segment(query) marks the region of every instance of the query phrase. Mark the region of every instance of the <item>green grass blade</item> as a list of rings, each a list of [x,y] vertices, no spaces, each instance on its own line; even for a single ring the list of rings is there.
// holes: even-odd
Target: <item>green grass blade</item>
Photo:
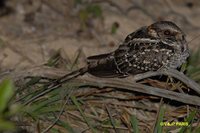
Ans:
[[[71,71],[77,63],[79,58],[80,58],[81,53],[81,49],[80,49],[76,52],[78,52],[77,56],[76,56],[74,61],[73,62],[71,66]]]
[[[59,125],[65,128],[65,130],[66,128],[68,132],[71,133],[76,133],[73,128],[72,128],[68,122],[65,122],[60,120],[56,123],[59,123],[56,125]]]
[[[156,123],[156,124],[155,128],[154,133],[162,133],[163,128],[160,123],[163,122],[164,114],[165,110],[164,112],[164,108],[165,107],[161,106],[158,119]]]
[[[15,126],[12,122],[1,119],[0,120],[0,132],[3,131],[10,130],[14,130],[15,128]]]
[[[189,126],[191,124],[196,114],[196,111],[192,111],[186,119],[185,122],[188,122]],[[188,128],[188,126],[185,126],[181,128],[179,132],[180,133],[184,133]],[[190,130],[191,130],[191,129],[190,128]]]
[[[138,121],[135,115],[132,115],[130,119],[131,123],[134,133],[139,133]]]
[[[93,133],[95,133],[95,130],[94,129],[85,115],[81,109],[79,104],[77,100],[74,96],[71,96],[71,99],[79,111],[85,121],[90,129],[91,129]]]
[[[7,106],[7,105],[9,101],[13,95],[14,93],[13,86],[10,80],[4,80],[0,85],[0,114],[3,113],[3,112]]]

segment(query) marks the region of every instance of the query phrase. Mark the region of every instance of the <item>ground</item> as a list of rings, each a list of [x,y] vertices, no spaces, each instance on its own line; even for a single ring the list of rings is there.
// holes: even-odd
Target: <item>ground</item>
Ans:
[[[55,53],[59,52],[66,64],[73,62],[77,59],[75,70],[85,65],[87,56],[110,52],[116,49],[128,34],[136,30],[142,26],[149,25],[155,21],[164,20],[168,20],[175,23],[186,33],[191,51],[199,50],[200,30],[200,0],[159,0],[107,0],[21,0],[6,0],[6,5],[0,9],[0,72],[5,73],[11,70],[19,71],[28,68],[32,68],[45,64]],[[129,119],[131,114],[137,114],[137,118],[139,122],[139,126],[146,132],[151,131],[154,125],[155,120],[158,116],[158,113],[161,109],[158,97],[137,93],[131,93],[128,91],[122,91],[111,88],[97,89],[98,87],[92,90],[88,89],[79,90],[73,95],[79,98],[84,103],[81,107],[88,117],[92,118],[92,122],[106,122],[115,117],[117,126],[118,119],[125,125],[117,127],[123,131],[121,132],[131,131]],[[164,116],[172,121],[176,121],[175,117],[186,118],[189,109],[194,110],[187,105],[173,103],[167,100],[164,100],[166,104],[167,112]],[[61,116],[65,120],[69,120],[72,127],[78,132],[87,130],[88,126],[84,121],[79,109],[65,110],[70,117]],[[112,129],[112,126],[103,125],[104,123],[100,125],[100,129]],[[73,104],[77,106],[75,99],[71,98],[69,108]],[[70,71],[69,67],[64,66],[58,69]],[[63,101],[64,97],[61,93],[68,90],[64,90],[58,93]],[[160,84],[152,80],[148,80],[154,85]],[[38,115],[44,122],[46,117]],[[110,110],[113,116],[108,116]],[[48,125],[49,121],[43,125]],[[38,124],[35,122],[33,127]],[[81,125],[82,123],[82,127],[76,128]],[[78,121],[74,120],[81,119]]]
[[[0,54],[1,66],[1,71],[5,71],[9,69],[15,69],[39,65],[46,62],[49,58],[56,50],[61,49],[72,59],[75,55],[78,49],[82,49],[84,56],[81,61],[84,65],[84,58],[88,56],[113,51],[128,34],[134,31],[141,26],[148,25],[158,20],[169,20],[174,22],[183,29],[187,36],[187,40],[189,41],[197,37],[200,32],[199,20],[200,8],[200,3],[198,0],[190,1],[185,0],[181,1],[177,0],[173,1],[169,0],[159,1],[153,0],[147,1],[127,0],[123,0],[116,1],[112,0],[104,1],[94,0],[89,4],[95,4],[99,5],[102,11],[102,17],[91,18],[91,20],[85,20],[90,22],[90,25],[85,29],[81,27],[81,20],[79,11],[85,8],[86,5],[78,5],[72,0],[59,0],[55,1],[51,0],[50,1],[46,0],[24,1],[10,0],[6,3],[12,10],[8,15],[4,15],[0,19],[1,50]],[[197,49],[199,45],[198,43],[199,37],[198,38],[190,42],[189,45],[191,49]],[[111,35],[111,31],[113,23],[117,23],[119,27],[115,33]]]

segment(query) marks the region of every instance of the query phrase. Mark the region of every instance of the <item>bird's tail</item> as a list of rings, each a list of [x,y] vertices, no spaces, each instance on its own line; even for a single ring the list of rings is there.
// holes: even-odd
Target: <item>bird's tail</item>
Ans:
[[[81,68],[77,70],[65,75],[62,77],[58,79],[57,78],[57,82],[62,83],[66,82],[79,76],[84,74],[88,71],[88,67],[85,67]]]
[[[97,77],[106,78],[120,77],[121,75],[122,74],[116,72],[118,71],[114,60],[114,56],[113,53],[107,53],[109,54],[104,54],[93,56],[91,56],[87,58],[88,68],[88,73]]]
[[[93,56],[88,57],[87,60],[87,66],[81,68],[68,74],[67,74],[60,78],[52,82],[51,87],[52,85],[54,86],[60,84],[61,84],[77,77],[86,73],[87,72],[92,75],[99,77],[107,78],[120,77],[121,75],[120,73],[116,73],[117,71],[116,65],[114,61],[114,58],[113,53],[107,53],[109,54],[104,54]]]
[[[59,78],[54,80],[49,84],[48,83],[48,88],[56,88],[62,85],[62,83],[64,83],[70,80],[74,79],[79,76],[84,74],[88,71],[88,67],[84,67],[82,68],[81,68],[77,70],[63,76]]]

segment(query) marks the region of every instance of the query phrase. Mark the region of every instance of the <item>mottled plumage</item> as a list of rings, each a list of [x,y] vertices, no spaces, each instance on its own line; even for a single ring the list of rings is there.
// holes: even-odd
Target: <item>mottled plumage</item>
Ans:
[[[189,56],[189,52],[186,40],[185,39],[185,35],[181,29],[177,25],[172,22],[168,21],[159,21],[149,26],[145,26],[128,35],[125,39],[123,43],[113,52],[106,54],[88,57],[88,72],[93,75],[100,77],[125,77],[131,74],[133,75],[149,71],[155,71],[164,68],[166,69],[169,68],[175,69],[183,64]]]

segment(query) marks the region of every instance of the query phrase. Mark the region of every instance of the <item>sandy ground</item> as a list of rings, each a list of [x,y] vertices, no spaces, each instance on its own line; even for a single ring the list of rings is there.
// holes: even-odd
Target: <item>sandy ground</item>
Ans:
[[[80,32],[81,26],[79,14],[80,9],[84,8],[84,5],[74,6],[74,0],[42,0],[44,1],[36,0],[29,0],[29,3],[25,0],[10,0],[6,3],[13,11],[9,14],[0,17],[0,71],[2,72],[11,69],[21,69],[45,63],[53,53],[60,49],[68,57],[73,60],[77,53],[77,50],[82,50],[82,55],[80,59],[80,66],[84,65],[86,56],[98,54],[112,51],[122,42],[126,35],[134,31],[141,26],[148,25],[158,20],[171,20],[181,27],[187,36],[187,40],[191,40],[200,34],[200,27],[199,23],[200,19],[200,1],[198,0],[154,0],[90,0],[91,4],[98,4],[102,10],[102,17],[90,20],[91,26]],[[191,49],[197,49],[199,45],[200,36],[196,40],[192,41],[189,45]],[[119,28],[115,34],[110,34],[111,28],[113,23],[119,23]]]

